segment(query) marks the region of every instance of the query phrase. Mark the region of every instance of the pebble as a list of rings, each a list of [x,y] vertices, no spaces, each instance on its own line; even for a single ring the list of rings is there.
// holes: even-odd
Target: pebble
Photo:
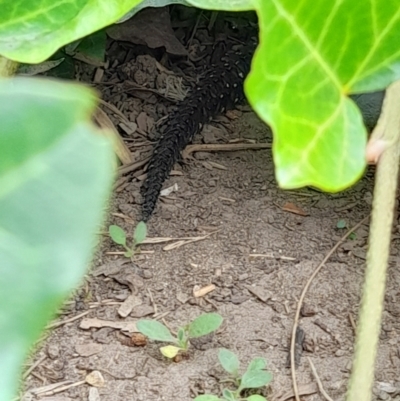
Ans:
[[[336,357],[341,357],[345,355],[345,351],[341,349],[340,349],[336,351],[335,354]]]
[[[87,375],[85,379],[86,383],[94,387],[103,387],[105,383],[105,381],[103,375],[98,371],[93,371]]]
[[[60,353],[60,349],[59,349],[58,345],[54,344],[49,344],[47,348],[47,353],[50,359],[54,359],[53,360],[59,357]]]

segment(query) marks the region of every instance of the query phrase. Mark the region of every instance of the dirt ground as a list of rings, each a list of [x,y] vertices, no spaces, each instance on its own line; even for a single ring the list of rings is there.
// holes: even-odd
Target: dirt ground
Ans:
[[[261,150],[222,152],[192,152],[192,158],[177,166],[164,188],[178,184],[174,191],[160,200],[155,213],[148,225],[148,239],[164,238],[164,242],[145,244],[133,261],[122,257],[121,249],[104,236],[101,247],[96,253],[93,269],[73,298],[68,301],[47,336],[30,360],[21,397],[24,401],[40,399],[50,401],[87,400],[115,401],[122,400],[189,400],[202,393],[221,394],[226,375],[217,361],[218,348],[224,347],[238,353],[243,369],[253,357],[265,357],[274,381],[262,392],[270,401],[282,401],[292,399],[290,370],[287,366],[288,349],[295,311],[303,287],[320,262],[345,232],[369,214],[372,200],[373,170],[369,170],[364,178],[350,190],[333,195],[306,188],[294,191],[282,191],[275,182],[271,151]],[[353,323],[357,321],[358,303],[363,279],[368,227],[365,223],[333,255],[313,281],[305,299],[300,321],[305,337],[297,375],[302,400],[319,401],[324,399],[317,389],[307,358],[312,360],[325,389],[334,400],[343,400],[351,366],[354,338]],[[104,108],[131,150],[134,161],[144,160],[151,152],[155,123],[174,106],[161,95],[168,73],[160,71],[153,54],[132,57],[127,65],[133,80],[143,89],[128,93],[126,83],[118,74],[120,66],[109,66],[102,81],[110,85],[97,85],[105,101],[118,109],[131,124],[131,132],[121,129],[122,118],[108,107]],[[378,400],[400,400],[400,322],[399,229],[394,230],[386,299],[373,396]],[[131,339],[136,321],[142,317],[162,320],[173,331],[202,313],[216,311],[224,317],[223,326],[212,336],[193,342],[187,357],[178,363],[165,360],[158,351],[159,344],[151,342],[144,346],[135,346]],[[206,127],[196,143],[271,143],[272,137],[269,130],[247,106],[218,118]],[[140,198],[139,191],[144,172],[143,165],[126,175],[121,175],[116,184],[108,223],[117,224],[132,232],[138,215]],[[84,382],[86,375],[93,371],[101,372],[104,386],[92,386]],[[97,68],[81,65],[80,79],[91,83]],[[204,297],[194,297],[193,290],[211,285],[216,287]],[[108,48],[115,52],[115,43]]]

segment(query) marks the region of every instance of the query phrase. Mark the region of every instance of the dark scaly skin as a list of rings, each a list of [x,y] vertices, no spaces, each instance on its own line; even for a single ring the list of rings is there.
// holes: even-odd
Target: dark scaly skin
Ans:
[[[233,107],[244,100],[243,82],[250,69],[251,57],[254,51],[255,46],[247,46],[240,51],[229,50],[217,64],[213,64],[201,77],[198,84],[178,106],[176,111],[169,115],[162,128],[162,133],[155,147],[147,169],[147,177],[142,185],[141,192],[144,200],[141,211],[141,220],[147,222],[153,213],[164,181],[168,178],[171,170],[180,156],[180,152],[186,147],[201,130],[204,124],[208,122],[214,117]]]

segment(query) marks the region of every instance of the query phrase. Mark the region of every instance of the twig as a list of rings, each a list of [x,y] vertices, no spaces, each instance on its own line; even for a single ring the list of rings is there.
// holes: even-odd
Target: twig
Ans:
[[[350,312],[348,316],[348,317],[354,333],[356,333],[356,324],[352,315],[351,314]]]
[[[296,401],[300,401],[297,383],[296,379],[295,358],[294,352],[295,348],[295,344],[296,332],[301,308],[306,294],[311,283],[315,277],[322,268],[326,262],[330,257],[338,248],[347,237],[353,232],[359,228],[362,224],[368,220],[369,216],[368,216],[363,219],[356,225],[346,232],[346,233],[335,245],[328,253],[323,260],[317,267],[307,282],[301,294],[296,310],[292,332],[291,342],[290,349],[290,356],[291,370],[293,389]]]
[[[149,295],[151,302],[153,306],[154,312],[154,314],[157,314],[158,312],[157,304],[155,303],[154,298],[150,289],[148,288],[147,287],[147,291]]]
[[[48,356],[44,355],[33,364],[30,367],[26,372],[24,372],[23,376],[22,376],[24,380],[28,377],[33,370],[47,358],[47,357]]]
[[[203,11],[201,10],[197,18],[196,22],[189,40],[187,46],[188,50],[191,47],[192,41],[198,28],[200,20],[203,15]],[[213,13],[215,13],[214,11]]]
[[[46,329],[53,329],[59,327],[63,325],[74,321],[88,314],[91,311],[86,311],[71,318],[56,322],[50,324],[46,326]]]
[[[327,394],[323,387],[322,383],[320,379],[313,363],[309,357],[307,357],[307,359],[310,365],[313,375],[317,382],[318,386],[319,389],[321,393],[325,398],[328,401],[333,401],[331,397]]]
[[[86,383],[86,382],[84,379],[83,381],[79,381],[71,384],[60,387],[54,390],[42,393],[39,395],[42,397],[54,395],[69,389],[73,387],[76,387]]]
[[[117,173],[118,176],[121,176],[130,172],[133,171],[137,170],[146,164],[150,159],[150,157],[149,157],[140,161],[129,164],[118,168]]]
[[[94,115],[94,119],[95,119],[99,126],[103,128],[102,132],[106,135],[112,140],[114,151],[123,165],[128,165],[132,163],[132,156],[130,151],[117,130],[113,123],[105,112],[99,107],[98,107]]]
[[[130,123],[130,121],[125,116],[118,108],[111,104],[101,99],[98,99],[99,103],[106,107],[119,116],[122,120],[124,122],[129,125]]]
[[[230,151],[251,150],[270,149],[272,145],[269,143],[258,143],[254,144],[242,143],[234,143],[230,144],[196,144],[187,146],[182,152],[183,160],[189,157],[190,153],[202,151],[217,151],[215,152],[224,151]]]

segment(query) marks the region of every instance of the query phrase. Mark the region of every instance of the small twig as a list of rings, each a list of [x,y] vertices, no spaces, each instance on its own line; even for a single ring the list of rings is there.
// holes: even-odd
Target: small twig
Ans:
[[[356,333],[356,324],[352,315],[351,314],[350,312],[348,316],[348,317],[354,333]]]
[[[98,99],[99,103],[106,107],[119,116],[123,121],[124,122],[129,125],[130,123],[130,122],[127,118],[118,108],[111,104],[101,99]]]
[[[117,173],[118,176],[121,176],[130,172],[137,170],[147,164],[150,159],[150,157],[149,157],[140,161],[129,164],[122,167],[118,168]]]
[[[196,32],[197,32],[198,27],[202,16],[203,16],[203,11],[201,10],[198,16],[194,27],[190,38],[187,45],[187,48],[190,48],[191,45]]]
[[[254,144],[242,143],[234,143],[230,144],[196,144],[187,146],[182,152],[183,159],[188,158],[190,154],[194,152],[205,151],[205,152],[210,151],[217,151],[215,152],[224,151],[229,151],[252,150],[269,149],[273,146],[269,143],[258,143]]]
[[[155,315],[158,311],[157,304],[155,303],[154,298],[150,289],[148,287],[147,291],[149,295],[152,305],[153,305],[154,313]]]
[[[181,240],[165,246],[163,249],[165,251],[169,251],[191,243],[201,241],[216,233],[220,231],[221,230],[217,230],[215,231],[200,237],[194,237],[188,240]]]
[[[102,132],[112,140],[114,151],[123,165],[130,165],[132,162],[132,155],[129,149],[123,140],[113,123],[105,112],[99,107],[98,107],[95,114],[94,113],[94,118],[97,123],[103,130]]]
[[[333,401],[331,397],[328,395],[323,387],[322,383],[320,379],[313,363],[309,357],[307,357],[307,359],[309,363],[312,370],[313,375],[317,382],[318,386],[319,389],[321,393],[325,398],[328,401]]]
[[[24,380],[28,377],[35,368],[44,361],[47,357],[48,356],[44,355],[33,364],[30,367],[22,376]]]
[[[40,394],[40,397],[51,396],[69,389],[73,387],[76,387],[86,383],[86,382],[84,379],[83,381],[79,381],[68,385],[63,386],[51,391],[45,392]]]
[[[91,311],[86,311],[71,318],[56,322],[50,324],[46,326],[46,329],[53,329],[61,326],[65,324],[70,323],[88,314]]]
[[[300,313],[301,308],[306,294],[311,283],[318,273],[322,268],[326,262],[342,243],[350,234],[356,230],[364,223],[368,220],[369,216],[368,216],[363,219],[356,225],[346,232],[346,233],[335,245],[328,253],[323,260],[317,267],[307,282],[301,294],[296,310],[292,332],[291,342],[290,349],[290,354],[291,370],[293,389],[296,401],[300,401],[297,383],[296,379],[295,358],[295,344],[296,334]]]

